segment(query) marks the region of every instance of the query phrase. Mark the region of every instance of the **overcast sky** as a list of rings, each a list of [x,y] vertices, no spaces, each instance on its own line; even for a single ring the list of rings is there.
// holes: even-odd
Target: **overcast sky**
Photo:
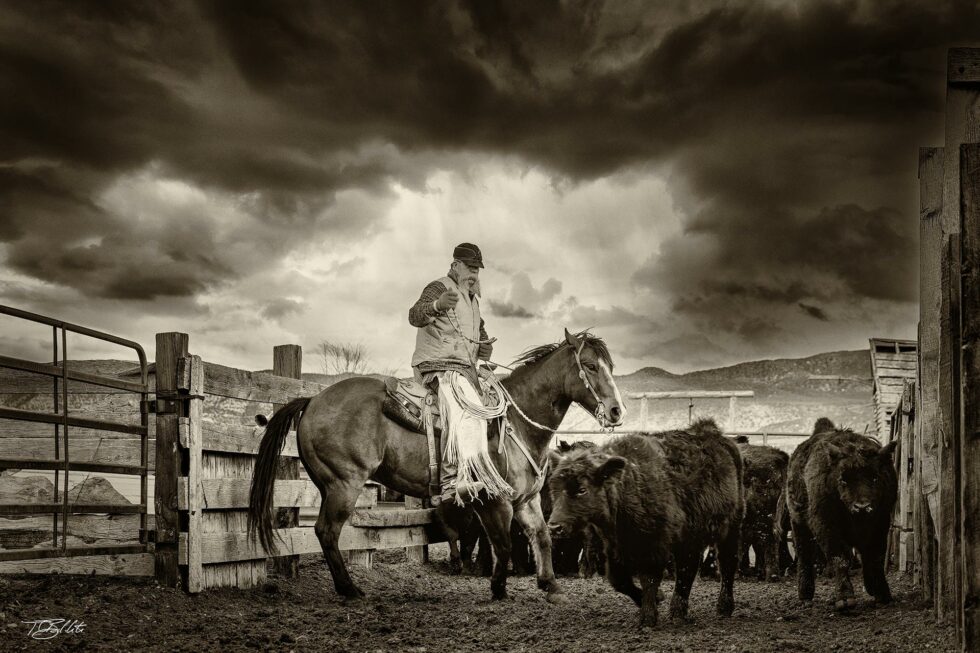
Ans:
[[[980,16],[975,2],[348,2],[63,3],[33,0],[0,6],[0,302],[132,338],[152,352],[155,332],[189,332],[192,351],[211,361],[251,369],[270,367],[273,344],[303,344],[307,371],[320,371],[313,349],[323,340],[363,344],[377,369],[407,371],[415,336],[406,314],[426,283],[446,273],[456,243],[474,241],[484,252],[483,303],[488,332],[499,339],[494,357],[504,362],[528,347],[558,340],[563,330],[591,327],[608,341],[619,373],[654,364],[676,372],[749,360],[867,347],[869,336],[915,338],[917,313],[917,148],[942,143],[946,47],[972,44]],[[0,354],[50,356],[50,333],[0,317]],[[107,350],[73,339],[74,356],[102,356]]]

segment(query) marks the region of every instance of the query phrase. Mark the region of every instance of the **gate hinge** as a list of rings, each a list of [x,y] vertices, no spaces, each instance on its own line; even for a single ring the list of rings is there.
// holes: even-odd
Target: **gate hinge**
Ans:
[[[179,394],[177,395],[157,395],[156,399],[152,399],[141,402],[141,410],[149,414],[178,414],[178,402],[185,402],[194,399],[204,399],[204,395]]]

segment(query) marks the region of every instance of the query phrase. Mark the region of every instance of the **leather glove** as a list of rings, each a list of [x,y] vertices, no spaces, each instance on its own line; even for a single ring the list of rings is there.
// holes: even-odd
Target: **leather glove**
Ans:
[[[459,295],[455,289],[446,289],[435,302],[435,308],[440,311],[447,311],[454,308],[459,300]]]
[[[481,344],[478,346],[477,357],[480,360],[489,360],[492,354],[493,348],[493,344]]]

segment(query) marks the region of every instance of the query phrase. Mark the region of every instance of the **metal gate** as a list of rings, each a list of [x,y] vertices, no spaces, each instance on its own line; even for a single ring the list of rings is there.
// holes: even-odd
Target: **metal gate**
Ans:
[[[52,330],[52,363],[42,363],[0,355],[0,367],[52,377],[53,412],[30,411],[0,406],[0,418],[53,425],[53,438],[50,458],[3,456],[0,460],[0,469],[45,470],[54,471],[54,501],[50,503],[0,503],[0,517],[51,514],[52,546],[0,551],[0,567],[13,571],[5,562],[84,556],[106,556],[114,560],[121,554],[149,553],[147,530],[148,446],[148,372],[145,352],[139,344],[113,335],[6,306],[0,305],[0,314],[49,326]],[[67,349],[69,332],[129,348],[135,351],[139,361],[140,382],[72,370]],[[137,394],[140,417],[140,425],[72,416],[69,409],[69,380]],[[139,544],[130,544],[87,546],[68,546],[69,520],[75,515],[88,513],[105,514],[139,514]],[[69,502],[69,472],[95,472],[140,476],[140,504],[123,505]],[[70,431],[74,429],[94,429],[139,436],[139,464],[104,464],[96,460],[72,462]],[[147,574],[146,563],[135,567],[115,565],[108,567],[120,573]],[[148,573],[152,574],[152,559],[148,557],[143,562],[149,561]]]

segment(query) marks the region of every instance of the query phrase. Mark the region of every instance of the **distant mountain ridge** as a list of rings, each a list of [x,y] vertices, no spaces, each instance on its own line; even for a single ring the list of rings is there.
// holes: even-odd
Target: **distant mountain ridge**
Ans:
[[[623,430],[646,429],[659,430],[686,426],[690,417],[714,417],[723,428],[728,428],[728,399],[698,399],[691,408],[689,399],[648,400],[647,423],[640,423],[640,400],[631,398],[632,393],[658,391],[711,390],[752,390],[755,397],[738,399],[734,431],[808,433],[817,417],[825,416],[861,432],[872,420],[872,386],[869,350],[827,352],[803,358],[752,361],[724,367],[678,374],[656,367],[643,368],[633,373],[615,377],[627,407],[627,417]],[[0,393],[50,393],[49,379],[0,368]],[[126,376],[136,373],[133,362],[106,360],[70,361],[71,366],[81,371]],[[588,430],[596,428],[593,418],[580,409],[572,408],[561,429]],[[307,372],[302,379],[329,385],[354,375]],[[380,379],[382,374],[368,374]]]
[[[662,390],[688,389],[711,390],[728,390],[749,389],[768,395],[777,393],[871,391],[871,372],[869,350],[853,350],[823,353],[803,358],[792,359],[788,358],[751,361],[719,368],[700,370],[682,374],[675,374],[658,367],[647,367],[619,378],[629,386],[642,385],[662,386]]]

